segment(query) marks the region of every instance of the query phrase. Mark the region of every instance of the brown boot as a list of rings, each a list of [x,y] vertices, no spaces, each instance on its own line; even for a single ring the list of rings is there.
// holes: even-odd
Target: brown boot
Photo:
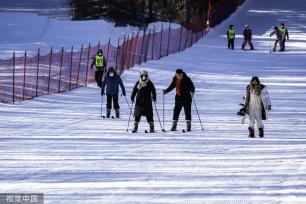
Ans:
[[[264,129],[263,128],[259,128],[259,137],[262,138],[264,137]]]
[[[250,138],[254,138],[255,137],[254,133],[254,129],[251,127],[248,128],[249,132],[249,136]]]

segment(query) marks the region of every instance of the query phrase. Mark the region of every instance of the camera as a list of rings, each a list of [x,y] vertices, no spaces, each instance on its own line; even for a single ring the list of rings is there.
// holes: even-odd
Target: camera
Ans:
[[[237,113],[238,116],[245,116],[246,114],[246,109],[245,108],[241,108]]]

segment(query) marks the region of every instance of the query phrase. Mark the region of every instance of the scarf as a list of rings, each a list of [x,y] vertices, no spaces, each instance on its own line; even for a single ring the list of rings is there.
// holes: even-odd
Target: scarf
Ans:
[[[138,90],[140,90],[144,87],[146,87],[148,82],[150,81],[149,77],[147,77],[146,81],[143,81],[140,77],[139,82],[138,87],[137,85]]]

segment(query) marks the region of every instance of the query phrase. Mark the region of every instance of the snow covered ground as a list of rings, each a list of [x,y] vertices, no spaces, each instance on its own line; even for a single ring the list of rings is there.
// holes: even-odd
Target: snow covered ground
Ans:
[[[121,120],[101,120],[100,115],[101,98],[98,89],[93,85],[59,95],[44,96],[17,104],[1,104],[0,109],[0,192],[37,192],[45,194],[45,203],[80,203],[84,204],[103,203],[254,203],[262,204],[281,203],[306,203],[306,164],[305,160],[306,138],[306,26],[306,3],[302,0],[269,0],[248,0],[239,10],[202,40],[191,48],[181,53],[142,65],[125,72],[122,76],[129,95],[141,69],[147,69],[158,90],[158,111],[162,118],[162,99],[161,90],[167,86],[177,67],[183,68],[194,81],[196,88],[195,97],[205,131],[201,133],[201,129],[194,107],[192,133],[161,133],[158,121],[155,114],[157,134],[143,134],[148,127],[143,118],[138,134],[126,133],[129,110],[124,100],[121,96]],[[246,86],[253,75],[259,76],[263,84],[267,85],[272,103],[272,110],[269,120],[265,122],[266,137],[262,139],[247,139],[247,124],[241,125],[241,118],[236,116]],[[224,35],[229,24],[235,24],[237,34],[242,32],[245,23],[253,27],[255,52],[240,51],[241,37],[236,40],[236,51],[226,50],[226,39]],[[287,25],[290,33],[290,40],[287,44],[287,52],[269,54],[269,48],[271,27],[283,22]],[[170,128],[174,97],[173,93],[165,96],[166,130]],[[180,120],[179,129],[184,128],[184,120]]]

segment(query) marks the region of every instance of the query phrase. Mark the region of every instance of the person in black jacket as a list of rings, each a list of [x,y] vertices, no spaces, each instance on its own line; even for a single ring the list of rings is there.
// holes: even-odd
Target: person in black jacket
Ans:
[[[133,133],[136,133],[138,129],[138,123],[140,122],[141,116],[146,116],[147,122],[149,123],[150,127],[150,132],[154,132],[154,124],[153,113],[152,100],[155,104],[156,100],[156,90],[154,85],[149,78],[148,73],[147,71],[141,71],[140,76],[140,78],[136,83],[133,89],[133,91],[131,97],[132,102],[134,103],[135,97],[136,97],[134,112],[135,121],[134,126]]]
[[[107,62],[105,56],[104,57],[103,52],[100,48],[97,53],[93,58],[92,65],[91,63],[91,68],[92,70],[95,65],[96,69],[95,74],[95,79],[98,87],[101,87],[102,83],[103,75],[106,68]]]
[[[126,94],[124,85],[120,76],[118,75],[113,67],[110,67],[108,70],[107,75],[104,80],[102,84],[101,90],[101,94],[102,96],[105,95],[105,88],[106,86],[107,102],[106,106],[107,110],[107,116],[105,116],[109,119],[112,106],[112,102],[113,100],[113,105],[116,112],[116,118],[119,118],[120,116],[120,110],[119,112],[120,107],[118,101],[119,90],[119,86],[121,87],[122,93],[124,97]]]
[[[273,29],[272,34],[271,32],[270,37],[275,34],[276,35],[276,39],[274,44],[273,51],[274,53],[276,50],[277,44],[281,45],[280,46],[280,50],[279,51],[285,50],[283,48],[283,37],[284,37],[282,33],[278,27],[276,26],[274,26]]]
[[[187,125],[187,131],[191,131],[191,111],[192,97],[195,91],[195,89],[194,85],[192,81],[186,74],[182,69],[176,69],[176,74],[173,78],[172,82],[168,88],[164,90],[163,89],[163,94],[166,94],[176,88],[175,104],[173,116],[173,124],[171,130],[172,131],[176,131],[178,119],[182,108],[184,107],[186,123]]]
[[[244,40],[243,45],[242,43],[242,48],[240,49],[244,50],[246,45],[249,44],[249,45],[251,49],[251,50],[255,50],[254,49],[252,42],[252,31],[249,26],[250,25],[245,25],[245,28],[243,32]]]

